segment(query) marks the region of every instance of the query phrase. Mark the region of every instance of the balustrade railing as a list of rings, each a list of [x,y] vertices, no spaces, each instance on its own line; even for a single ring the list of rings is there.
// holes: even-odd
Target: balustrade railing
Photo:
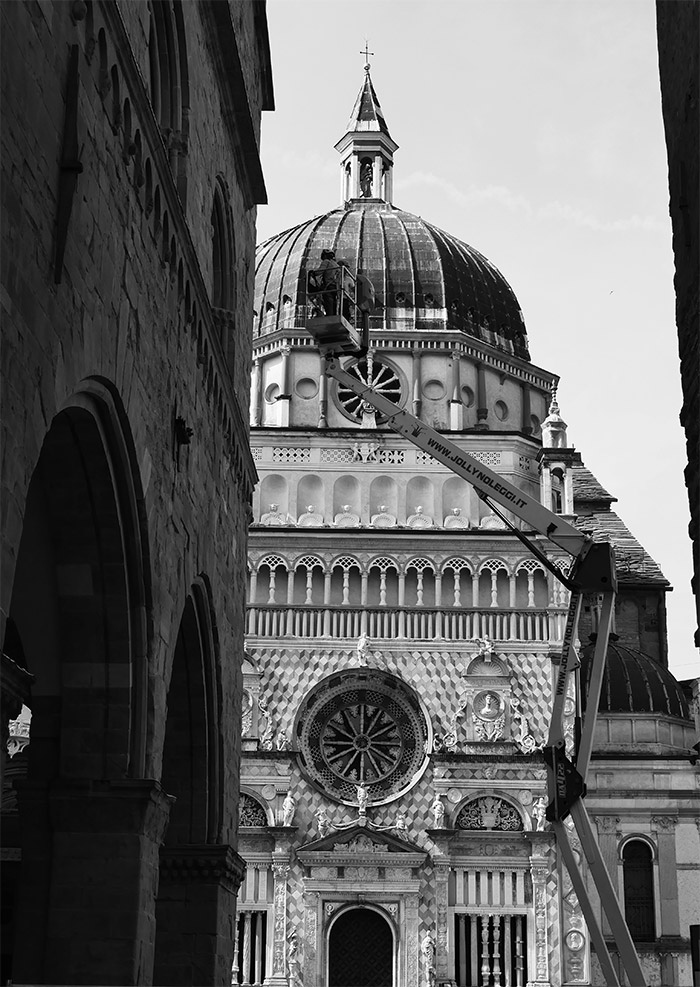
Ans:
[[[566,619],[566,610],[456,609],[331,606],[312,606],[257,605],[248,607],[247,634],[260,637],[329,638],[357,638],[364,632],[370,639],[469,640],[485,637],[495,641],[543,641],[554,642],[562,640]]]

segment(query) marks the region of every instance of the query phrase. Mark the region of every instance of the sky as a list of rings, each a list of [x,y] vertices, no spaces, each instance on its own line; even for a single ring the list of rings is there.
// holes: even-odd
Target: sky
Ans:
[[[694,606],[690,585],[692,562],[687,492],[684,485],[685,443],[678,416],[682,403],[676,333],[667,164],[661,112],[653,0],[267,0],[276,110],[263,115],[261,151],[269,204],[258,210],[258,241],[340,206],[339,156],[332,146],[342,137],[363,77],[365,43],[370,50],[371,76],[391,134],[400,147],[394,157],[394,204],[423,218],[476,248],[495,264],[513,288],[524,313],[532,362],[561,376],[558,398],[570,443],[618,502],[614,507],[675,588],[668,596],[669,665],[679,679],[700,676],[700,662],[693,644]]]

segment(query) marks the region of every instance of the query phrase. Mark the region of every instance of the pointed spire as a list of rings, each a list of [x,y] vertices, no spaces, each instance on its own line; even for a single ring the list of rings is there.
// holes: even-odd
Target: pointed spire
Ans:
[[[392,202],[392,181],[393,155],[398,146],[390,136],[384,115],[371,79],[369,62],[367,60],[364,67],[365,78],[352,110],[344,135],[334,148],[341,154],[341,204],[360,199]],[[366,47],[364,54],[367,59],[370,53]]]
[[[389,132],[384,115],[371,80],[369,62],[365,66],[365,79],[354,105],[346,129],[346,133],[362,131],[367,132],[380,132],[389,136]]]
[[[567,425],[561,416],[557,398],[557,389],[555,384],[552,389],[552,394],[548,416],[541,425],[543,448],[566,448],[568,444],[567,435]]]

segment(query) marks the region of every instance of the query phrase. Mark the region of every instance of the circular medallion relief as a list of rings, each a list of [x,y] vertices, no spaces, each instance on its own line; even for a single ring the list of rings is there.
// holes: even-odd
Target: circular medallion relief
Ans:
[[[482,692],[475,696],[474,701],[474,713],[480,718],[487,721],[492,721],[498,718],[502,712],[502,701],[500,697],[497,693],[490,691]]]
[[[300,768],[309,779],[328,796],[348,805],[357,804],[357,786],[366,787],[369,804],[383,804],[397,798],[416,782],[427,766],[428,758],[426,752],[431,746],[430,726],[416,695],[393,675],[369,668],[332,675],[317,685],[307,698],[298,715],[296,733]]]

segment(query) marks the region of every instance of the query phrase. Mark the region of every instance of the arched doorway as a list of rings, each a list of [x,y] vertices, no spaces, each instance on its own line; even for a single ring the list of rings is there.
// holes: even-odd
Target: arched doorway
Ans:
[[[368,908],[355,908],[340,914],[330,930],[328,945],[328,987],[393,987],[394,954],[393,935],[389,923],[378,912]]]

